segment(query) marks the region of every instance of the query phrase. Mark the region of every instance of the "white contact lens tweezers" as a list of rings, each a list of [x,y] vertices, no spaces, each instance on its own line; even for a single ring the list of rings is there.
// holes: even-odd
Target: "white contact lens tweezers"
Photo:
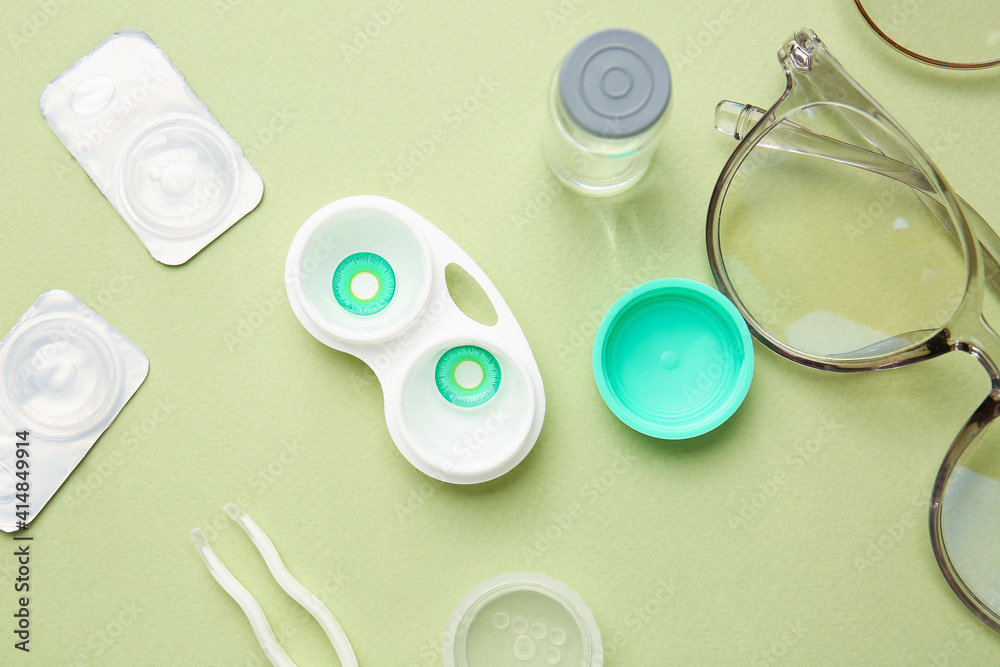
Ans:
[[[257,548],[275,579],[285,592],[308,611],[318,622],[331,642],[343,667],[357,667],[358,663],[353,650],[343,630],[333,615],[323,602],[305,588],[288,570],[270,540],[261,528],[238,506],[230,502],[223,506],[228,515],[241,526]],[[239,605],[247,617],[264,653],[275,667],[296,667],[294,663],[279,644],[260,605],[248,590],[238,582],[225,566],[211,547],[201,529],[196,528],[191,531],[191,536],[197,550],[213,577]]]

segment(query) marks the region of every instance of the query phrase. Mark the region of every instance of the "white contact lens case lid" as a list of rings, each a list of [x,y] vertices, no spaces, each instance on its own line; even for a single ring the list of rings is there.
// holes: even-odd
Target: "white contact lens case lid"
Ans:
[[[523,460],[539,437],[546,406],[541,376],[527,341],[508,305],[478,265],[442,231],[406,206],[387,198],[363,195],[344,198],[321,208],[304,223],[293,240],[286,260],[286,287],[291,307],[304,327],[324,344],[363,359],[373,370],[382,386],[388,431],[402,455],[425,474],[443,481],[462,484],[483,482],[502,475]],[[472,320],[451,300],[444,271],[450,264],[456,264],[477,282],[493,306],[498,321],[491,326]]]
[[[555,665],[562,667],[602,667],[604,660],[603,644],[600,631],[592,612],[579,595],[563,582],[539,573],[517,572],[498,576],[485,581],[467,594],[453,611],[443,637],[442,658],[444,667],[549,667]]]
[[[41,112],[53,130],[157,261],[170,265],[183,264],[258,205],[263,193],[263,181],[235,143],[152,39],[137,29],[126,29],[115,33],[49,84],[40,95]]]
[[[11,532],[17,528],[23,497],[17,497],[25,487],[17,484],[27,481],[28,518],[24,523],[30,523],[109,426],[146,377],[149,361],[141,349],[68,291],[52,290],[41,295],[0,343],[0,530]],[[28,431],[27,447],[17,447],[18,433]],[[18,454],[18,449],[27,449],[27,456]]]

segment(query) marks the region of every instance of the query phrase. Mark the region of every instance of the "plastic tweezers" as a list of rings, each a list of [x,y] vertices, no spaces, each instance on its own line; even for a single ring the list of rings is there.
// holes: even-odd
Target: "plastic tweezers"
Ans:
[[[231,501],[224,506],[226,513],[241,526],[257,548],[275,579],[284,591],[310,613],[323,629],[332,644],[343,667],[357,667],[358,663],[353,650],[343,630],[333,615],[323,602],[304,587],[288,570],[267,535],[248,515]],[[211,547],[205,535],[199,528],[194,528],[190,534],[200,556],[217,582],[239,605],[247,617],[260,645],[266,656],[275,667],[296,667],[294,663],[279,644],[260,605],[250,592],[235,579]]]

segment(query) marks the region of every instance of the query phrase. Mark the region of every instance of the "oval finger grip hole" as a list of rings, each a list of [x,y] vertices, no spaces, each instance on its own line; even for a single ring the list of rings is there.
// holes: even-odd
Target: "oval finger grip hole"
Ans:
[[[445,273],[447,287],[452,299],[458,308],[469,318],[487,326],[494,326],[498,320],[498,316],[490,300],[477,281],[464,269],[453,262],[446,266]]]

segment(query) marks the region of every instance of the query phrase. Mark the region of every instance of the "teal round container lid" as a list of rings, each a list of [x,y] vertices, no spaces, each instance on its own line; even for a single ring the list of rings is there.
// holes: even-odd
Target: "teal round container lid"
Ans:
[[[746,397],[753,374],[753,348],[748,328],[734,305],[718,291],[696,281],[677,278],[652,280],[636,287],[624,295],[610,308],[598,328],[593,349],[593,370],[602,399],[620,420],[639,432],[662,439],[682,439],[701,435],[717,427],[732,415]]]

